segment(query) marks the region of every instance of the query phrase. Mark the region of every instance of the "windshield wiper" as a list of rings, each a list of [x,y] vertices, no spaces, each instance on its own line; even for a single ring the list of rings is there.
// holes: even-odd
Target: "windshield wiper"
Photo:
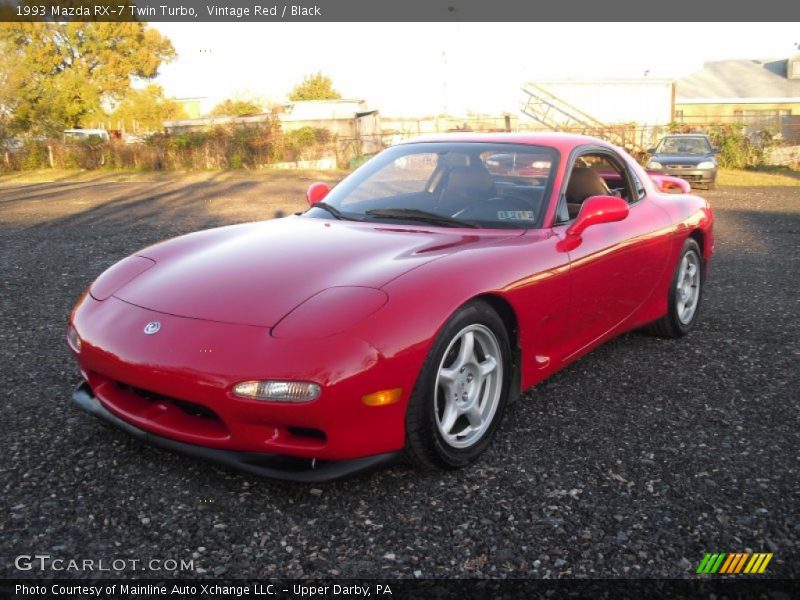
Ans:
[[[403,208],[368,209],[365,214],[373,217],[408,220],[425,222],[438,225],[442,225],[452,227],[479,228],[479,225],[473,223],[442,215],[418,209]]]
[[[355,217],[350,215],[346,215],[335,207],[323,201],[319,201],[315,203],[309,208],[320,208],[332,215],[335,219],[340,220],[363,221],[363,219]]]
[[[328,204],[323,201],[318,201],[311,206],[311,208],[319,208],[324,210],[333,216],[336,220],[347,220],[347,218],[336,208]]]

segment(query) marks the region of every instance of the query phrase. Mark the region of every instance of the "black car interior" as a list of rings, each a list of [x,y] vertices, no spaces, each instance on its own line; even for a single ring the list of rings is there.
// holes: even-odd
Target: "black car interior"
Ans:
[[[494,192],[494,183],[491,175],[481,161],[477,160],[468,166],[459,166],[449,167],[444,177],[443,184],[437,205],[441,210],[447,213],[452,208],[456,212],[483,200],[491,196]]]
[[[429,189],[437,198],[434,204],[435,212],[448,215],[463,220],[490,222],[506,221],[510,224],[521,221],[515,226],[531,226],[542,213],[544,186],[535,178],[503,173],[503,174],[491,173],[479,155],[443,155],[429,184]],[[462,163],[453,165],[456,160]]]

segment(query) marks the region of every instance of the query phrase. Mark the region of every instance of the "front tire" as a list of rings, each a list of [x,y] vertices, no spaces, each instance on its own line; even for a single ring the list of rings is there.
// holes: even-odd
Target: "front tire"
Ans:
[[[488,446],[501,420],[508,399],[511,379],[510,342],[503,321],[489,305],[482,301],[472,301],[458,310],[439,333],[424,364],[409,402],[406,417],[406,456],[412,464],[428,469],[453,469],[465,467],[478,459]]]
[[[668,305],[668,312],[661,320],[651,325],[650,330],[658,336],[668,338],[676,338],[684,336],[694,327],[698,318],[705,280],[704,266],[700,247],[694,239],[688,238],[684,244],[669,288]]]

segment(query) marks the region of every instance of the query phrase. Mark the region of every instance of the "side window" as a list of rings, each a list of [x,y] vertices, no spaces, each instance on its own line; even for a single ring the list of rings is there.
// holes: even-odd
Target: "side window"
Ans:
[[[632,190],[627,176],[623,168],[607,154],[600,152],[585,154],[576,159],[569,177],[565,192],[566,210],[562,209],[559,215],[559,220],[570,220],[576,217],[584,201],[591,196],[602,195],[612,195],[620,197],[630,203],[638,200],[637,192]]]

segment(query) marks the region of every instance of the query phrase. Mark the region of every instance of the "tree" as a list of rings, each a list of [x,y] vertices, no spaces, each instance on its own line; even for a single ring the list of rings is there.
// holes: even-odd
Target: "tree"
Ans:
[[[332,80],[318,71],[317,73],[305,76],[302,82],[295,86],[288,96],[291,101],[341,99],[341,94],[333,88]]]
[[[11,116],[11,127],[20,132],[34,134],[53,134],[67,127],[79,127],[92,116],[103,116],[107,107],[120,103],[128,92],[134,79],[150,79],[156,76],[161,65],[176,56],[171,42],[157,31],[140,22],[74,22],[64,23],[43,22],[39,23],[0,23],[0,49],[5,58],[5,74],[11,86],[5,93],[14,100],[6,109]]]
[[[213,116],[231,116],[236,117],[253,115],[263,113],[264,111],[262,106],[255,102],[241,99],[227,99],[214,107],[210,114]]]
[[[122,129],[131,133],[149,133],[161,131],[165,120],[181,119],[187,116],[181,103],[165,97],[161,86],[151,84],[142,89],[131,90],[117,108],[110,116],[113,127]]]
[[[12,64],[8,58],[8,54],[3,43],[2,39],[0,39],[0,147],[8,138],[12,137],[11,122],[13,115],[13,110],[16,104],[13,92],[16,86]]]

